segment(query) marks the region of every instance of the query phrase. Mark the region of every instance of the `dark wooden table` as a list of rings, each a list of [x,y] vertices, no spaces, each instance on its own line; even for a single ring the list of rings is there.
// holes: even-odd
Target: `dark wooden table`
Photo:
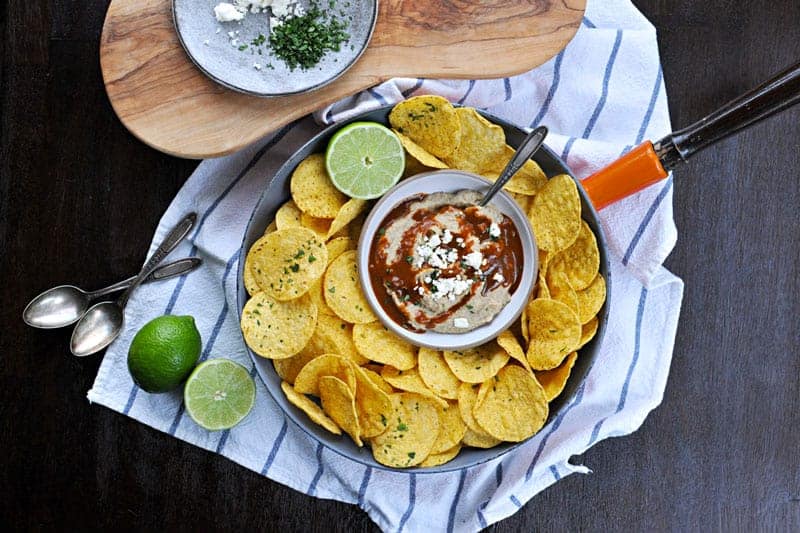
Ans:
[[[101,359],[69,356],[67,331],[41,332],[25,327],[19,317],[26,301],[41,290],[66,281],[92,288],[128,275],[139,267],[157,221],[197,162],[173,159],[134,140],[116,119],[103,91],[98,61],[98,44],[106,0],[11,0],[0,5],[2,71],[0,187],[0,521],[17,529],[197,529],[374,530],[374,524],[354,506],[308,498],[223,459],[85,401]],[[666,265],[687,282],[671,373],[663,403],[634,435],[602,442],[581,457],[595,474],[569,477],[539,495],[514,516],[494,527],[497,531],[633,529],[800,530],[800,284],[800,218],[800,106],[702,154],[677,173],[674,208],[681,238]],[[800,3],[795,0],[640,0],[636,2],[658,29],[674,125],[685,125],[800,58]]]

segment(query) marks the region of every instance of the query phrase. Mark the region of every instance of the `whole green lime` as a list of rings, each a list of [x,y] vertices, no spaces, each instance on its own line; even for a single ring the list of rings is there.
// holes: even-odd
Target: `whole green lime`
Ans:
[[[135,383],[145,391],[153,393],[167,392],[176,388],[185,380],[197,363],[201,350],[201,337],[195,325],[194,318],[190,316],[182,316],[164,315],[156,318],[147,323],[137,332],[130,345],[128,356],[128,369]]]

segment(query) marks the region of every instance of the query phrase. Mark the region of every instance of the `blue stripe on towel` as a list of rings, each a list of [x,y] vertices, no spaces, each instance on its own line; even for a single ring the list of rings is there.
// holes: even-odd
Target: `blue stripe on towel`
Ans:
[[[222,308],[218,316],[209,338],[198,362],[205,361],[214,345],[218,335],[228,315],[228,303],[227,298],[224,298]],[[167,433],[174,436],[176,431],[179,426],[183,416],[185,407],[182,401]],[[237,261],[241,251],[237,251],[227,262],[222,281],[222,288],[224,293],[227,280],[233,266]],[[223,442],[225,437],[223,436]]]
[[[649,208],[633,237],[623,257],[622,262],[623,265],[627,265],[633,252],[638,244],[643,234],[661,203],[664,199],[672,186],[673,179],[671,175],[670,175],[659,193]]]
[[[555,465],[551,465],[550,468],[551,473],[552,473],[555,480],[558,481],[562,478],[561,477]]]
[[[412,87],[401,92],[404,98],[408,98],[411,95],[416,91],[421,88],[425,80],[424,78],[419,78],[416,83]]]
[[[509,101],[512,97],[512,89],[511,85],[510,78],[504,78],[504,79],[505,101]]]
[[[516,496],[512,494],[509,498],[512,503],[518,508],[521,508],[522,506],[521,502],[518,500]]]
[[[601,95],[581,138],[585,139],[589,137],[604,106],[607,100],[609,84],[613,69],[614,64],[621,44],[622,34],[622,30],[617,30],[616,35],[615,42],[605,68]],[[571,137],[566,144],[564,149],[561,155],[561,159],[566,162],[569,153],[576,139]]]
[[[640,352],[641,330],[646,301],[647,289],[643,287],[640,294],[640,298],[637,310],[635,330],[634,349],[632,360],[629,366],[621,391],[618,405],[614,414],[618,413],[624,408],[626,400],[629,384],[638,361]],[[597,422],[590,437],[589,446],[595,443],[599,435],[600,429],[608,416]]]
[[[365,496],[371,476],[372,470],[372,466],[367,466],[359,489],[358,498],[358,505],[363,508],[365,501]]]
[[[406,510],[403,515],[399,524],[398,533],[401,533],[407,521],[411,515],[413,511],[415,506],[416,494],[416,474],[412,472],[409,476],[409,504]]]
[[[623,257],[622,261],[623,265],[627,265],[635,249],[658,208],[672,186],[672,176],[670,176],[648,209],[636,231]],[[636,145],[640,144],[643,140],[650,122],[660,91],[662,83],[663,75],[661,67],[659,66],[657,77],[653,89],[649,105],[636,139]]]
[[[492,497],[484,501],[479,507],[477,513],[480,524],[482,528],[486,528],[488,525],[483,512],[488,505]],[[502,461],[497,464],[495,473],[496,479],[496,489],[499,488],[502,482],[503,473],[502,466]]]
[[[542,439],[530,465],[529,466],[526,472],[525,481],[529,481],[533,473],[534,468],[549,438],[560,426],[566,415],[575,407],[581,403],[585,388],[585,382],[581,384],[572,403],[562,411],[562,413],[553,421],[549,431]]]
[[[388,103],[386,99],[380,94],[372,88],[370,88],[366,91],[382,105],[387,105]]]
[[[601,97],[591,117],[583,134],[582,138],[588,138],[592,131],[606,102],[608,95],[609,83],[615,61],[621,44],[622,36],[622,30],[617,30],[615,41],[608,61],[606,65],[603,82]]]
[[[222,434],[216,448],[216,453],[220,455],[222,451],[228,438],[230,431],[231,430],[225,430]]]
[[[475,85],[476,81],[477,80],[469,80],[469,84],[467,90],[463,96],[457,103],[460,104],[464,104],[464,103],[472,91]]]
[[[638,133],[635,144],[637,145],[642,142],[648,126],[652,117],[661,87],[663,75],[660,63],[659,65],[657,76],[646,113]]]
[[[454,529],[455,518],[457,506],[464,486],[466,475],[466,469],[462,469],[460,473],[459,484],[449,512],[447,531],[448,533],[452,533]]]
[[[582,23],[589,28],[594,29],[596,28],[596,25],[589,20],[588,17],[584,16],[582,19]]]
[[[564,56],[565,50],[562,50],[555,58],[553,73],[553,80],[541,108],[540,108],[539,112],[530,125],[531,128],[537,127],[544,117],[548,110],[560,82],[560,73],[562,61]]]
[[[274,461],[287,432],[288,426],[287,419],[284,417],[283,423],[278,435],[275,440],[267,459],[261,471],[261,475],[266,476],[271,466]]]
[[[323,446],[321,442],[317,445],[316,458],[318,464],[318,468],[312,481],[308,489],[307,494],[311,496],[316,496],[317,485],[324,472],[324,465],[322,459]]]
[[[566,162],[570,151],[574,143],[577,139],[574,137],[570,137],[566,144],[565,145],[564,149],[562,152],[561,157],[562,161]]]
[[[223,432],[217,447],[217,453],[222,453],[223,450],[228,438],[231,429],[227,429],[223,431]],[[255,365],[253,365],[249,372],[250,378],[255,378],[257,370]]]
[[[205,222],[221,202],[242,179],[258,162],[268,151],[284,138],[286,134],[300,122],[296,121],[285,126],[281,129],[260,149],[256,153],[234,179],[212,203],[200,218],[198,225],[194,231],[192,240],[196,239],[200,232]],[[170,314],[181,292],[188,274],[183,274],[179,278],[171,296],[167,306],[163,314]],[[123,414],[128,415],[136,399],[139,388],[134,383],[125,406],[123,410]],[[197,246],[193,244],[189,254],[191,256],[197,255]]]

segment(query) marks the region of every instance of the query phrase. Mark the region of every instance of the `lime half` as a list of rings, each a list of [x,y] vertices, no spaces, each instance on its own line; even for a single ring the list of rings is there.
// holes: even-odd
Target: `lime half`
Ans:
[[[248,372],[242,365],[230,360],[221,358],[206,361],[197,366],[187,380],[184,390],[184,401],[186,411],[195,422],[202,427],[211,431],[228,429],[239,423],[252,409],[255,399],[255,384]]]
[[[331,139],[326,150],[326,168],[334,186],[348,196],[361,199],[373,199],[382,195],[398,182],[405,168],[405,153],[399,138],[389,129],[382,125],[374,122],[356,122],[341,128]]]

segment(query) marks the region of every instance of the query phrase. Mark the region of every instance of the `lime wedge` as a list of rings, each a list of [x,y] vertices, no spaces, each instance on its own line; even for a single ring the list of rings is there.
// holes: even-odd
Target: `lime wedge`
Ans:
[[[228,429],[239,423],[252,409],[255,399],[255,382],[243,366],[233,361],[219,358],[206,361],[197,366],[187,380],[184,390],[184,402],[186,411],[195,422],[202,427],[210,431]]]
[[[389,129],[380,124],[372,122],[356,122],[341,128],[331,139],[326,150],[326,168],[334,186],[348,196],[360,199],[372,199],[381,196],[399,181],[405,166],[405,153],[399,138]]]

